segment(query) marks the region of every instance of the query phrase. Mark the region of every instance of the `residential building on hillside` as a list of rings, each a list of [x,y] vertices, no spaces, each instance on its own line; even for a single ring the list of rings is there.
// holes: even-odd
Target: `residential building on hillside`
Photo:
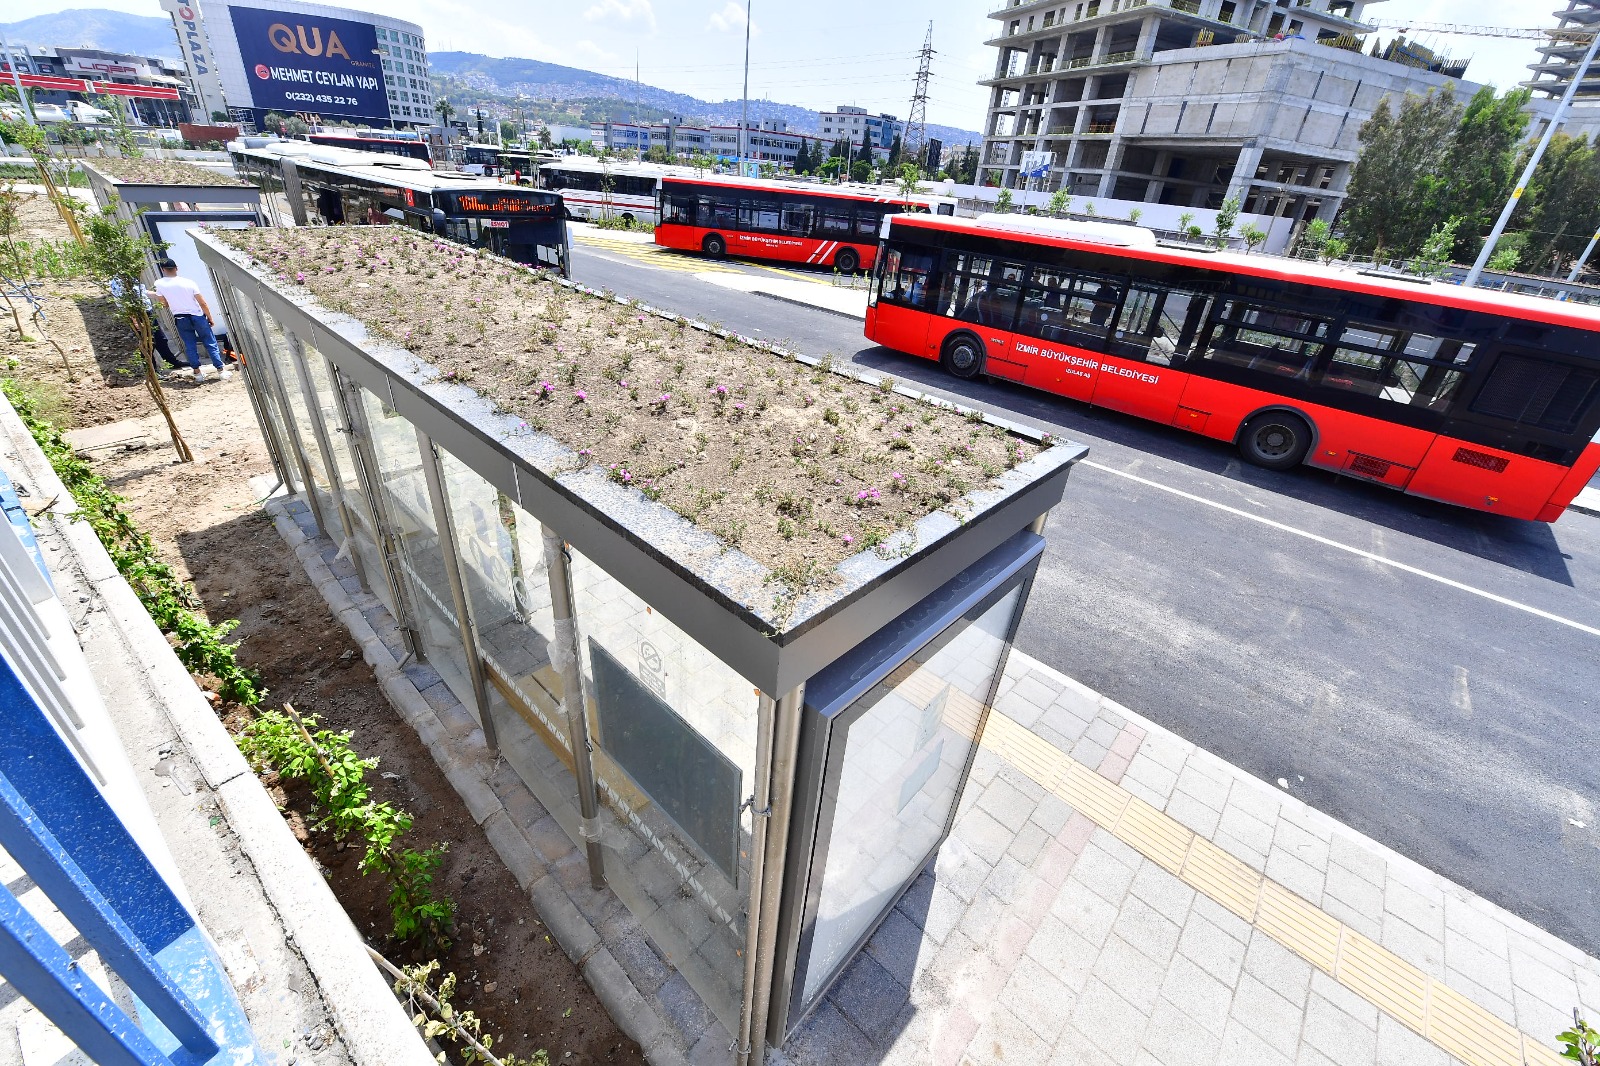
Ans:
[[[30,46],[12,42],[10,56],[0,56],[0,71],[9,77],[12,62],[23,73],[133,85],[179,89],[180,100],[121,98],[137,115],[130,115],[130,121],[149,126],[174,127],[180,122],[209,121],[202,111],[183,64],[179,60],[142,56],[91,48]],[[71,99],[83,98],[87,95],[33,88],[29,98],[37,102],[64,105]]]
[[[660,123],[644,124],[596,122],[593,126],[593,141],[613,150],[635,150],[642,155],[654,147],[662,147],[675,157],[702,153],[727,160],[737,159],[739,152],[739,125],[692,126],[684,124],[677,118]],[[774,163],[781,167],[792,168],[801,144],[807,144],[811,154],[832,144],[832,139],[788,131],[784,119],[767,119],[759,122],[752,121],[748,128],[748,155],[751,160]]]
[[[881,162],[887,159],[895,139],[903,135],[904,123],[895,116],[887,114],[871,115],[864,108],[842,104],[834,111],[819,114],[820,135],[829,143],[848,138],[853,145],[860,147],[866,140],[871,142],[874,161]]]
[[[988,110],[978,182],[987,183],[1189,207],[1215,208],[1236,195],[1246,212],[1277,217],[1331,219],[1338,211],[1358,149],[1357,131],[1383,98],[1452,87],[1463,97],[1478,87],[1458,80],[1466,68],[1398,41],[1375,57],[1365,53],[1363,10],[1371,0],[1013,0],[990,14],[1003,28],[989,43],[998,51]],[[1048,165],[1042,179],[1020,177],[1024,151]]]

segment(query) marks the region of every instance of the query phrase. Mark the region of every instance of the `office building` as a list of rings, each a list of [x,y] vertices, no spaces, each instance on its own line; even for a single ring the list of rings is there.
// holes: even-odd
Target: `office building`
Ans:
[[[820,136],[831,143],[845,138],[858,148],[865,142],[871,142],[874,162],[882,162],[887,159],[895,139],[903,135],[904,123],[893,115],[885,114],[871,115],[863,108],[841,104],[835,111],[820,113],[819,118]]]

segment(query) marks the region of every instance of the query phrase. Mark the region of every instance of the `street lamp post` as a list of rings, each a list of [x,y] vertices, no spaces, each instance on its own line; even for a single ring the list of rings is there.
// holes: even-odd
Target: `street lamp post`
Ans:
[[[1592,32],[1585,55],[1574,72],[1572,79],[1530,159],[1483,246],[1475,262],[1462,282],[1463,287],[1475,287],[1504,230],[1516,208],[1524,191],[1531,180],[1553,135],[1564,119],[1580,84],[1584,79],[1600,43],[1600,32]]]
[[[753,0],[747,0],[745,53],[744,64],[744,76],[739,143],[739,168],[741,177],[745,176],[745,170],[748,142],[749,54],[750,56],[751,16],[751,7]]]

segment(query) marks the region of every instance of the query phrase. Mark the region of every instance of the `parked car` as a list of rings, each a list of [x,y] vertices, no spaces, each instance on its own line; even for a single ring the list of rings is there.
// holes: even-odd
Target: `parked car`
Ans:
[[[73,121],[81,123],[99,123],[108,122],[113,119],[112,113],[105,109],[94,106],[84,101],[74,100],[65,105]]]

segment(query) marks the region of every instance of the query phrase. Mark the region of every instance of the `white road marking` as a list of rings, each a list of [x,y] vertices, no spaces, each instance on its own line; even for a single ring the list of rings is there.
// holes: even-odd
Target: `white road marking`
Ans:
[[[1212,500],[1115,468],[1083,459],[1082,465],[1133,481],[1168,493],[1356,556],[1368,561],[1441,584],[1573,629],[1591,636],[1600,637],[1600,629],[1482,589],[1304,530]]]

